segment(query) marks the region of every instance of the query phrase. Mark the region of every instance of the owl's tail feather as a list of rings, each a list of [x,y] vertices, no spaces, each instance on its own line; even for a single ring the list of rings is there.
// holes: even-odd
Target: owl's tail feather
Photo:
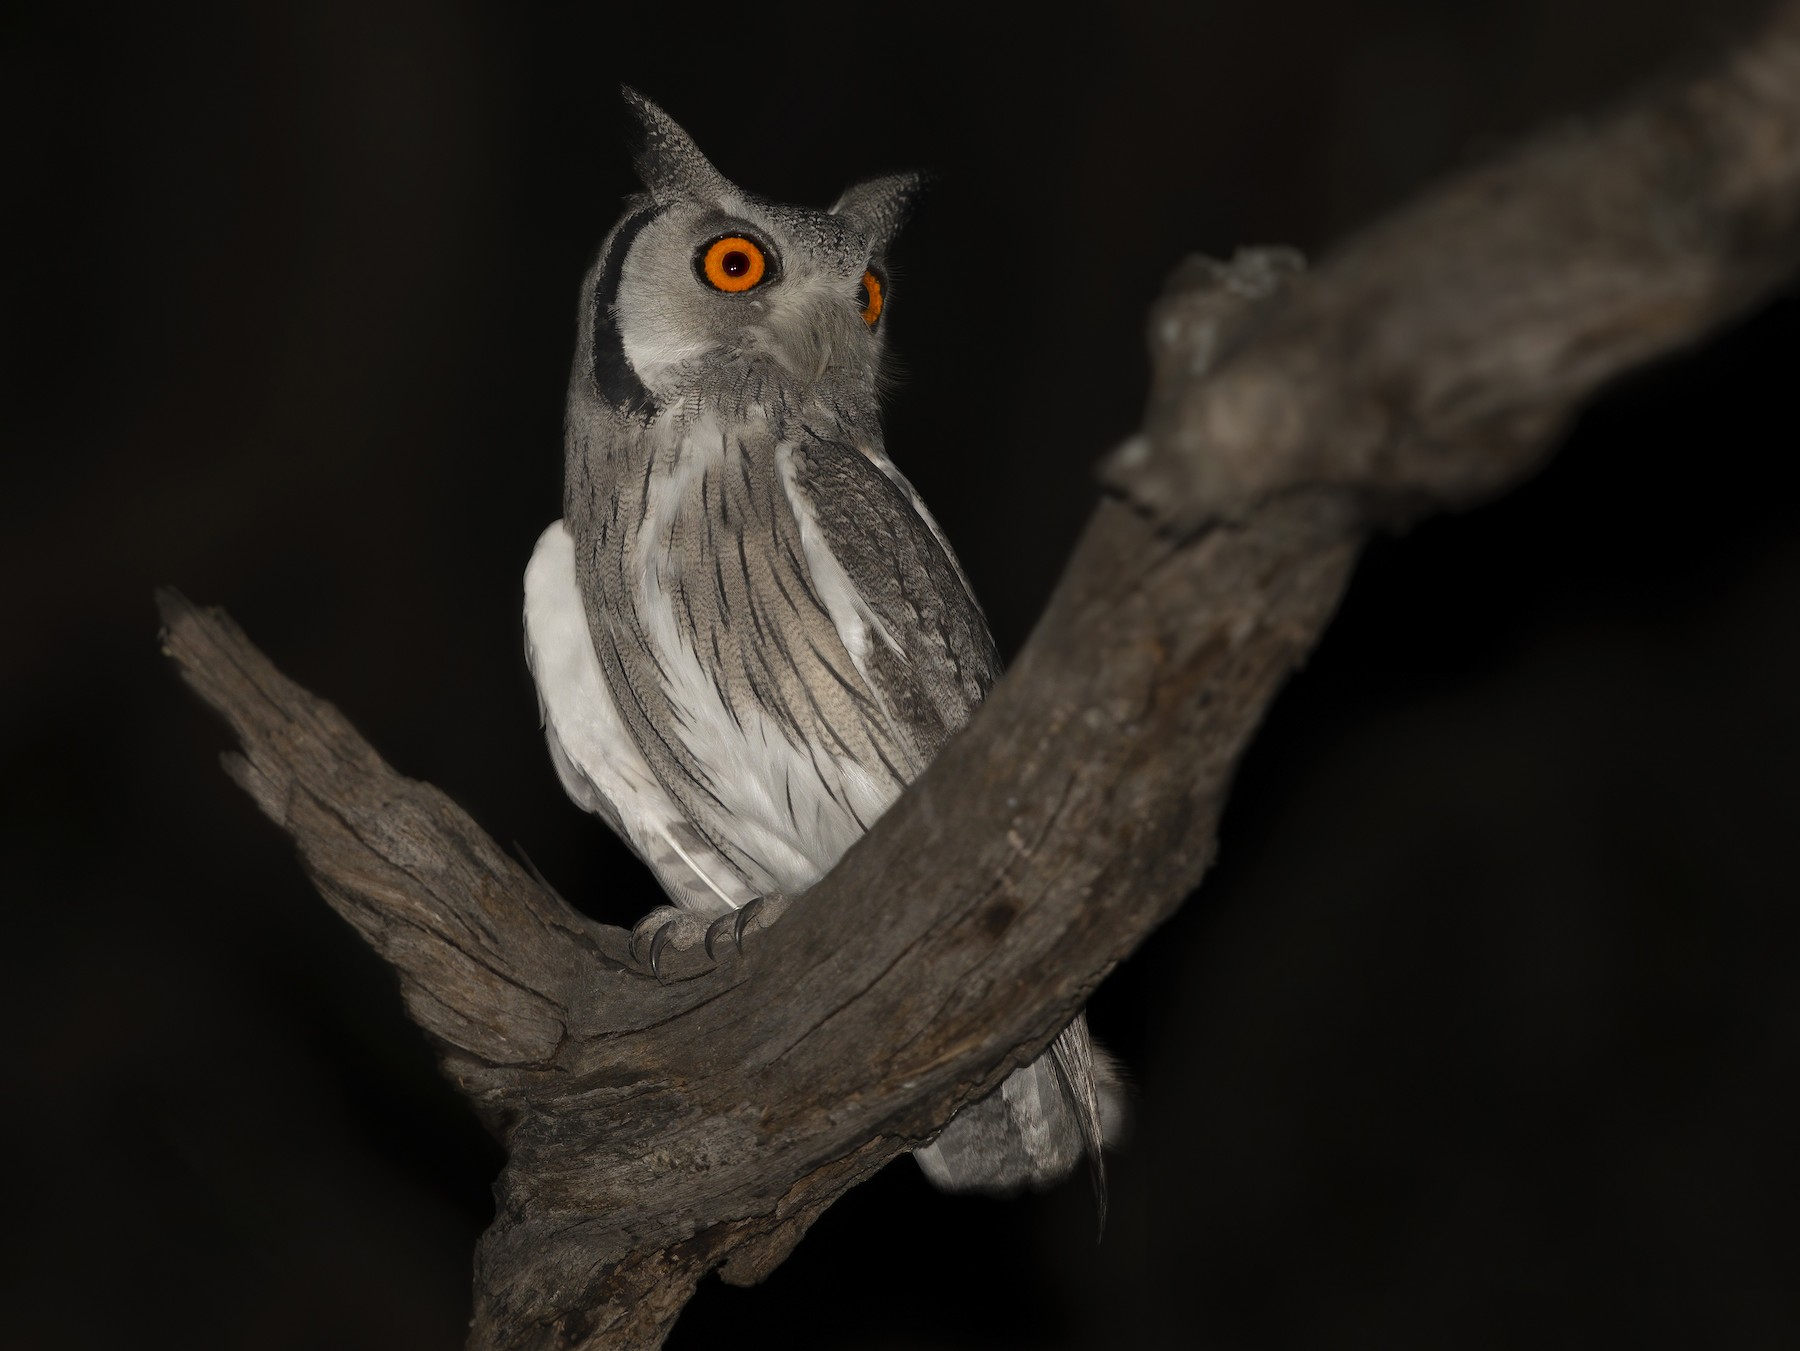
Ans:
[[[914,1152],[928,1179],[944,1190],[1007,1195],[1026,1188],[1042,1189],[1062,1180],[1077,1166],[1084,1152],[1089,1158],[1103,1223],[1106,1195],[1102,1150],[1105,1124],[1117,1118],[1117,1078],[1110,1059],[1089,1040],[1084,1017],[1078,1016],[1041,1058],[1011,1073],[994,1092],[960,1112],[931,1144]]]
[[[1103,1151],[1104,1145],[1099,1068],[1083,1011],[1052,1043],[1051,1052],[1074,1112],[1087,1158],[1098,1211],[1098,1228],[1103,1231],[1107,1213],[1108,1198]]]

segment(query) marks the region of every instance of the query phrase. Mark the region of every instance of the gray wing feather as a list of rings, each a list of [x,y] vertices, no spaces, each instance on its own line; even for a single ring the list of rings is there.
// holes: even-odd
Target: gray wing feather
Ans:
[[[959,565],[911,486],[890,463],[837,443],[817,439],[793,449],[793,480],[835,561],[885,637],[869,644],[866,671],[895,715],[903,720],[927,763],[986,697],[1001,668],[989,630]],[[999,1090],[961,1112],[929,1147],[916,1152],[922,1167],[938,1186],[1004,1193],[1064,1177],[1084,1152],[1090,1159],[1103,1222],[1105,1203],[1099,1075],[1084,1016],[1078,1015],[1045,1055],[1010,1075]]]
[[[823,540],[862,602],[878,622],[885,636],[869,644],[866,660],[868,678],[917,743],[922,768],[973,713],[996,681],[1001,666],[987,624],[958,567],[913,493],[856,448],[822,439],[798,443],[792,450],[794,490],[806,499]]]

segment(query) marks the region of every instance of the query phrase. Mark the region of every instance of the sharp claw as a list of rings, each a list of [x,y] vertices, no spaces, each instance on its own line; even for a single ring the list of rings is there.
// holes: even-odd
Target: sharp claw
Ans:
[[[763,907],[763,898],[759,896],[752,899],[735,913],[732,935],[734,944],[741,954],[743,936],[751,918]]]
[[[736,945],[735,922],[738,912],[734,911],[717,918],[708,926],[704,941],[705,950],[709,959],[717,966],[719,958],[714,946],[721,935],[732,931],[734,945]]]
[[[658,929],[652,941],[649,960],[649,965],[653,975],[660,983],[667,984],[660,970],[660,960],[674,926],[672,922],[663,925]]]

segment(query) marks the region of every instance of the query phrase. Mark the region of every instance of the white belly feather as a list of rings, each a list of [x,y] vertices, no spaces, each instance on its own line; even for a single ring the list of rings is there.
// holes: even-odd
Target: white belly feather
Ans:
[[[667,594],[679,556],[657,546],[670,532],[686,486],[679,474],[654,495],[640,543],[639,614],[679,718],[677,735],[707,771],[709,788],[726,810],[733,845],[753,862],[737,869],[694,830],[638,749],[614,704],[592,641],[576,579],[573,538],[559,521],[540,537],[526,575],[526,643],[549,746],[564,788],[578,805],[608,821],[651,867],[676,904],[704,913],[721,913],[759,894],[799,892],[812,885],[898,796],[898,786],[846,757],[792,743],[772,718],[728,709],[676,620]],[[859,670],[869,640],[892,642],[864,607],[810,524],[804,502],[795,502],[811,576]]]
[[[528,659],[539,696],[540,713],[553,762],[566,792],[579,806],[604,818],[651,868],[676,903],[701,913],[719,914],[748,902],[757,892],[694,832],[669,794],[662,788],[625,728],[604,681],[576,581],[573,539],[559,520],[542,532],[525,576],[525,623]]]

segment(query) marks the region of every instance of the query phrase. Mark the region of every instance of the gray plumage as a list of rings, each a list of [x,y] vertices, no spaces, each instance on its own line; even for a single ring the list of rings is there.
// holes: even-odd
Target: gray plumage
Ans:
[[[526,576],[526,636],[553,759],[570,796],[608,821],[656,873],[676,908],[652,918],[692,942],[692,918],[724,915],[757,897],[800,893],[821,877],[960,728],[997,679],[1000,664],[985,622],[943,533],[883,450],[876,396],[886,298],[885,252],[919,184],[913,175],[887,176],[849,189],[829,212],[768,203],[729,184],[662,110],[627,90],[646,134],[638,165],[648,193],[631,200],[585,279],[566,419],[565,518],[544,533]],[[1100,1146],[1100,1100],[1094,1055],[1079,1017],[1047,1053],[962,1114],[918,1158],[930,1178],[946,1188],[1007,1191],[1057,1180]]]

